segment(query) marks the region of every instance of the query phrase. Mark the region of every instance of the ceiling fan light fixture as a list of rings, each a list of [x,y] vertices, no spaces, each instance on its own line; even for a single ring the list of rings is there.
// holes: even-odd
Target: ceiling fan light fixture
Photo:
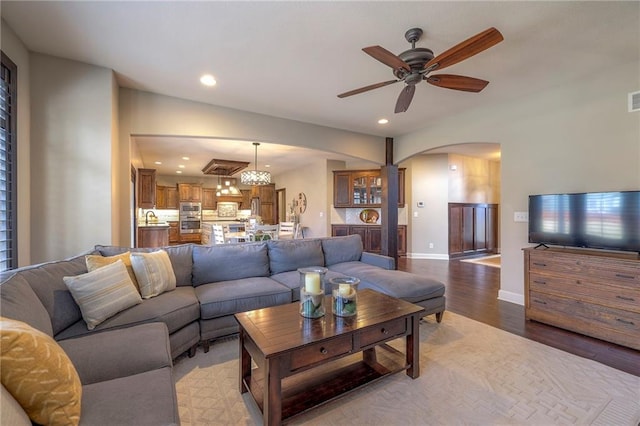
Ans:
[[[255,147],[255,153],[254,170],[250,170],[242,171],[240,178],[242,184],[254,186],[261,185],[266,185],[271,183],[271,173],[266,171],[262,171],[257,169],[257,148],[260,144],[256,142],[252,143]]]

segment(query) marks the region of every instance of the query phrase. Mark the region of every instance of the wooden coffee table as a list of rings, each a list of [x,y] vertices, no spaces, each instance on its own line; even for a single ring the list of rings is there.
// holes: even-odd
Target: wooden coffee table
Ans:
[[[337,317],[332,312],[330,295],[325,298],[326,315],[313,320],[299,315],[299,303],[294,303],[241,313],[235,315],[240,325],[240,393],[250,392],[262,412],[265,425],[274,425],[387,375],[405,370],[408,377],[415,378],[419,377],[419,320],[425,311],[422,307],[368,289],[358,292],[357,315],[352,317]],[[399,351],[384,343],[405,336],[405,353]],[[252,359],[257,367],[252,369]]]

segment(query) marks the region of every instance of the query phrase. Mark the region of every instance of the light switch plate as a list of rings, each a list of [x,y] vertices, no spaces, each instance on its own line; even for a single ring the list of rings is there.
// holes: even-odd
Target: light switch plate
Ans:
[[[528,212],[514,212],[514,222],[528,222],[529,220],[529,216]]]

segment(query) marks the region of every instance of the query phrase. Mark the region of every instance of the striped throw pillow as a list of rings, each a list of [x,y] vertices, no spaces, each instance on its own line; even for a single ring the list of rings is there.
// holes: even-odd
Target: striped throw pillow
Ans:
[[[176,279],[170,259],[166,251],[162,250],[147,253],[139,252],[131,252],[131,263],[137,279],[142,297],[144,300],[152,297],[157,296],[166,291],[170,291],[176,289]]]
[[[122,260],[118,260],[113,263],[82,275],[62,277],[65,283],[79,307],[89,330],[93,330],[99,324],[121,311],[142,302],[140,295],[132,281]]]

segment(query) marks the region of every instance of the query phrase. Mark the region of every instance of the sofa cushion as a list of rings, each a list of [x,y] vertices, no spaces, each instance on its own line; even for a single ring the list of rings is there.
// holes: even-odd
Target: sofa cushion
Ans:
[[[363,251],[363,244],[360,235],[355,234],[353,235],[338,237],[334,237],[322,239],[322,248],[324,253],[325,265],[328,266],[344,262],[359,261]]]
[[[21,273],[16,273],[0,284],[0,303],[2,316],[24,322],[37,329],[49,335],[53,335],[51,321],[49,314],[40,300]]]
[[[444,284],[439,281],[433,279],[418,275],[396,270],[387,270],[360,262],[347,262],[333,265],[329,269],[351,276],[355,276],[361,280],[359,288],[370,288],[385,294],[405,300],[414,303],[427,299],[444,296],[445,288]]]
[[[200,313],[199,304],[193,287],[179,287],[172,291],[164,293],[156,297],[144,300],[139,304],[123,311],[106,320],[95,328],[94,331],[127,327],[132,325],[153,322],[162,322],[166,324],[170,334],[176,331],[199,318]],[[56,340],[61,340],[75,337],[90,333],[82,320],[54,336]]]
[[[250,278],[212,283],[199,286],[195,289],[196,295],[200,303],[201,319],[209,319],[232,314],[291,302],[291,293],[290,289],[267,277]]]
[[[39,424],[56,425],[77,425],[80,419],[82,388],[79,377],[71,361],[59,345],[49,336],[25,323],[5,318],[0,318],[0,363],[2,367],[0,373],[2,384],[21,405],[31,420]]]
[[[132,265],[138,281],[142,298],[147,299],[154,297],[166,291],[170,291],[176,289],[176,279],[169,256],[163,249],[148,253],[131,253],[131,259]]]
[[[139,291],[139,287],[131,262],[130,252],[128,250],[127,252],[120,254],[112,256],[90,255],[85,256],[85,260],[88,272],[90,272],[101,267],[108,265],[117,261],[118,260],[122,260],[133,283]]]
[[[69,277],[63,277],[64,281],[81,310],[83,318],[89,330],[93,330],[98,325],[106,319],[123,310],[141,302],[140,295],[131,280],[122,260],[117,260],[116,262],[88,273]]]
[[[289,271],[294,271],[301,267],[316,266],[324,266],[324,258],[321,241],[318,239],[300,239],[298,240],[272,240],[267,243],[268,247],[270,268],[271,274],[276,274]]]
[[[68,259],[20,268],[16,273],[20,274],[29,284],[49,314],[53,335],[82,319],[82,314],[63,280],[63,276],[72,276],[87,273],[85,254]]]
[[[193,285],[198,286],[204,284],[221,281],[238,280],[251,277],[269,277],[269,262],[267,246],[265,242],[257,243],[225,245],[209,246],[193,246]]]
[[[162,247],[162,250],[166,251],[169,257],[176,279],[176,286],[191,286],[192,262],[192,244],[185,244],[181,245]],[[94,249],[104,256],[110,256],[127,252],[126,251],[147,253],[159,250],[159,248],[131,248],[119,246],[114,246],[96,245]]]
[[[171,367],[166,367],[129,376],[87,385],[83,387],[82,406],[82,424],[99,426],[108,425],[176,425],[180,424],[174,381]]]

